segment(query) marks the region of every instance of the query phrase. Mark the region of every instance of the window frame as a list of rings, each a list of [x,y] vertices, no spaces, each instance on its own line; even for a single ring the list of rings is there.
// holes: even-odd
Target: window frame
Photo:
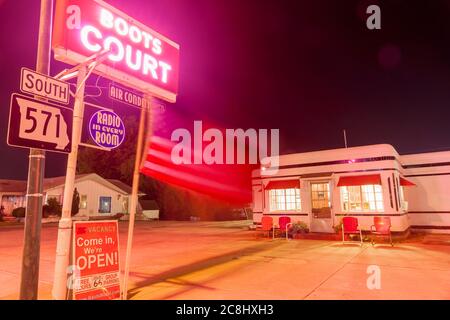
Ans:
[[[112,212],[112,196],[99,196],[99,204],[98,213],[103,214],[111,214]],[[101,211],[102,205],[102,198],[106,198],[109,199],[109,204],[110,202],[109,208],[109,212],[105,212]]]
[[[269,204],[269,212],[300,212],[302,209],[301,192],[301,188],[287,188],[285,189],[274,189],[268,190]],[[284,202],[284,209],[280,209],[278,204]],[[295,190],[293,194],[287,194],[286,191],[289,190]],[[277,199],[283,197],[285,201],[277,201]],[[284,193],[282,194],[276,194],[281,191]],[[294,205],[295,209],[291,209],[292,205]],[[288,201],[288,199],[292,199],[295,201]]]
[[[88,208],[88,195],[86,194],[82,194],[84,195],[80,195],[80,209],[85,210]],[[83,197],[85,197],[84,204],[83,206]]]
[[[122,210],[124,210],[124,212],[122,213],[129,214],[129,209],[130,203],[129,199],[130,200],[128,196],[123,196],[122,201]],[[125,203],[127,204],[126,209],[125,207]]]
[[[353,213],[357,212],[366,213],[385,213],[384,194],[383,185],[376,185],[368,185],[348,186],[344,186],[340,187],[340,198],[341,210],[344,212]],[[352,204],[360,205],[358,209],[352,209]],[[358,188],[358,194],[357,194],[349,188]],[[351,201],[351,199],[356,197],[359,198],[359,202]],[[367,203],[369,206],[368,210],[363,205]],[[371,187],[371,192],[367,192],[367,187]],[[371,205],[375,205],[375,209],[370,209]],[[377,187],[379,187],[379,191],[377,191]],[[355,193],[352,197],[351,193]],[[345,192],[348,195],[344,196]],[[378,194],[381,198],[377,197]],[[363,190],[365,186],[366,190]]]
[[[400,185],[399,188],[399,193],[400,205],[400,209],[403,211],[407,211],[408,209],[408,201],[406,201],[404,190],[404,186]]]
[[[326,208],[330,208],[330,210],[332,206],[331,193],[331,185],[329,181],[311,181],[310,185],[311,193],[310,191],[311,203],[311,210],[313,211],[316,209]],[[315,206],[318,204],[323,202],[325,202],[328,204],[326,206],[318,207]],[[312,186],[327,186],[325,187],[327,188],[320,190],[320,188],[316,189]],[[319,197],[320,194],[323,194],[323,197]]]

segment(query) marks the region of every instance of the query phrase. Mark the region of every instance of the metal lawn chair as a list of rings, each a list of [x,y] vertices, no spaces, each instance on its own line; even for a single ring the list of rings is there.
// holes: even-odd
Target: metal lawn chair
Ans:
[[[358,219],[354,217],[344,217],[342,221],[343,221],[342,228],[342,243],[346,242],[345,241],[345,234],[358,234],[360,238],[360,246],[362,246],[363,242],[362,234],[361,230],[358,226]]]
[[[372,233],[371,241],[373,246],[374,244],[374,236],[389,236],[389,240],[392,247],[393,245],[391,230],[391,221],[390,217],[374,217],[374,223],[371,227],[371,235]]]
[[[261,222],[261,226],[256,229],[258,231],[262,231],[263,233],[267,232],[268,234],[269,237],[272,230],[273,236],[274,239],[274,231],[273,218],[269,216],[263,216]]]
[[[289,229],[292,225],[291,218],[286,216],[283,216],[279,218],[278,224],[278,228],[277,228],[280,232],[281,234],[285,232],[286,240],[288,240],[288,231]]]

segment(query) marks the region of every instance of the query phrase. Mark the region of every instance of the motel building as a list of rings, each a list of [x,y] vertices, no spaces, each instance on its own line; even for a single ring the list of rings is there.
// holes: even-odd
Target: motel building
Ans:
[[[118,180],[112,179],[106,179],[94,173],[77,175],[75,181],[75,186],[80,196],[80,200],[79,213],[72,218],[76,220],[84,220],[113,217],[119,214],[124,214],[123,218],[127,218],[130,211],[131,187]],[[4,208],[4,212],[6,216],[6,220],[12,219],[12,211],[16,208],[26,206],[26,189],[27,185],[26,181],[14,180],[0,180],[0,194],[1,204]],[[65,180],[64,176],[61,177],[49,178],[44,179],[44,203],[54,197],[61,205],[63,200]],[[137,218],[141,218],[146,221],[145,217],[140,217],[139,214],[147,214],[148,211],[149,218],[154,219],[159,217],[159,209],[152,201],[150,211],[147,210],[147,204],[144,200],[144,208],[139,204]],[[143,192],[138,195],[143,196]]]
[[[291,217],[292,222],[303,221],[309,228],[310,232],[334,233],[333,226],[339,225],[343,216],[357,217],[361,230],[369,230],[375,217],[389,217],[391,221],[391,231],[396,232],[406,232],[411,230],[450,233],[450,151],[403,155],[399,155],[392,146],[384,144],[285,155],[279,156],[279,170],[271,175],[267,174],[271,169],[264,168],[253,171],[252,176],[254,223],[259,225],[263,216],[271,216],[276,226],[281,215]]]

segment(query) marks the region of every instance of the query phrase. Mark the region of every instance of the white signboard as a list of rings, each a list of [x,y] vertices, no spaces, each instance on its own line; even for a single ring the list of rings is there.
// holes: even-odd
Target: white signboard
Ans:
[[[69,84],[63,81],[61,81],[26,68],[22,68],[21,73],[21,83],[20,88],[22,92],[43,97],[60,103],[67,104],[69,103],[70,93],[69,88]]]

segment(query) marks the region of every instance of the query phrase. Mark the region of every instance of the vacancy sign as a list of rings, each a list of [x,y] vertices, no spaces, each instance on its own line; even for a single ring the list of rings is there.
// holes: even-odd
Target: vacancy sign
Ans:
[[[75,267],[73,275],[73,296],[75,300],[110,300],[120,298],[120,279],[119,256],[118,221],[92,221],[88,222],[76,221],[74,225],[73,250],[73,259]]]
[[[18,94],[13,94],[11,98],[9,123],[8,132],[8,144],[12,146],[40,149],[66,153],[70,153],[71,149],[71,142],[73,113],[72,109],[66,107],[55,105]]]
[[[22,68],[21,73],[21,83],[20,88],[22,92],[33,95],[37,95],[47,99],[52,100],[59,103],[68,104],[70,95],[69,84],[63,81],[61,81],[26,68]]]
[[[110,52],[106,59],[93,71],[100,75],[122,84],[153,95],[170,102],[175,102],[178,91],[179,63],[179,45],[103,1],[97,0],[56,0],[56,11],[53,28],[53,41],[52,45],[55,55],[55,59],[74,65],[84,62],[87,58],[107,49]]]

